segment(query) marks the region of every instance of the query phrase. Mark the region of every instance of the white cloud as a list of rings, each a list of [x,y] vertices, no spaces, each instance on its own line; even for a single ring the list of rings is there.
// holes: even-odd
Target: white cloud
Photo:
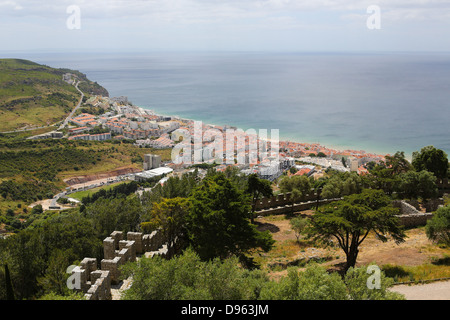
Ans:
[[[9,18],[31,16],[52,19],[66,19],[66,8],[70,5],[80,5],[83,19],[90,19],[98,21],[117,19],[125,20],[129,19],[133,24],[140,23],[145,25],[152,24],[165,24],[169,23],[178,25],[197,24],[224,24],[245,23],[249,20],[256,19],[271,21],[286,22],[286,27],[295,26],[299,24],[292,21],[296,16],[312,13],[331,13],[351,22],[356,16],[365,16],[367,7],[374,4],[380,6],[383,14],[383,20],[396,22],[427,21],[446,21],[450,13],[450,0],[48,0],[44,1],[28,0],[15,1],[11,0],[0,1],[0,18],[5,15]],[[317,21],[318,24],[327,25],[327,20]]]
[[[0,26],[14,27],[16,34],[15,38],[31,37],[30,33],[39,31],[37,38],[44,43],[44,38],[55,39],[59,37],[65,41],[67,37],[66,22],[68,15],[66,10],[69,5],[78,5],[81,10],[82,27],[79,33],[73,32],[68,35],[95,45],[101,39],[107,39],[112,43],[125,43],[130,46],[141,45],[143,39],[162,47],[169,43],[174,46],[179,43],[208,45],[214,41],[219,46],[252,43],[281,43],[283,39],[295,37],[307,45],[318,41],[334,43],[353,43],[346,36],[346,32],[360,37],[366,30],[367,8],[371,5],[378,5],[381,9],[382,30],[401,29],[413,33],[414,25],[436,25],[435,30],[442,36],[450,30],[450,0],[46,0],[42,1],[30,0],[0,0]],[[390,40],[383,38],[386,43],[397,43],[398,35]],[[428,35],[423,34],[424,40],[435,35],[430,28]],[[293,42],[286,41],[290,47]]]
[[[21,10],[24,8],[21,5],[14,1],[0,1],[0,9],[3,8],[8,8],[14,10]]]

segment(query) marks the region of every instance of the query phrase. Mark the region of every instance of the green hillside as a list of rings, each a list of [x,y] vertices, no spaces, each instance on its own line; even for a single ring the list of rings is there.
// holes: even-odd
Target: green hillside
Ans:
[[[0,132],[33,127],[38,127],[50,125],[62,120],[67,116],[77,103],[80,97],[79,93],[73,85],[63,81],[63,75],[67,73],[73,74],[78,80],[82,81],[78,87],[88,96],[94,94],[108,96],[108,91],[96,83],[89,80],[85,75],[78,71],[66,69],[56,69],[27,60],[15,59],[0,59]]]

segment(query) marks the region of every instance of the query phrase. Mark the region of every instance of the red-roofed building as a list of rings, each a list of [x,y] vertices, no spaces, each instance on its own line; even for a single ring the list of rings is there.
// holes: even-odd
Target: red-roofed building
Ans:
[[[311,170],[307,168],[302,168],[304,169],[301,169],[294,174],[294,175],[299,176],[304,175],[308,175],[311,171]]]
[[[85,127],[81,127],[69,129],[69,133],[72,134],[76,134],[89,130],[89,128],[84,126]]]

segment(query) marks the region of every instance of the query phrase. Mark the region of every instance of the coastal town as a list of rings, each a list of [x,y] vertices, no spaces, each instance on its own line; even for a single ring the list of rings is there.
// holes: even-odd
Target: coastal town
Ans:
[[[124,96],[111,98],[102,96],[92,96],[83,103],[81,110],[91,109],[97,110],[96,114],[85,112],[74,113],[63,130],[54,131],[29,138],[30,139],[52,138],[57,139],[102,141],[113,140],[131,140],[136,146],[157,149],[172,149],[172,160],[150,165],[144,160],[143,172],[128,175],[124,178],[136,180],[157,175],[165,175],[171,172],[186,172],[192,165],[201,163],[214,165],[216,170],[223,171],[229,166],[235,166],[244,174],[257,174],[262,178],[272,181],[293,167],[289,174],[313,176],[315,178],[322,176],[325,170],[332,169],[343,172],[355,172],[362,174],[367,172],[365,165],[370,162],[378,162],[384,160],[385,155],[371,153],[361,150],[338,150],[313,143],[276,140],[277,136],[268,138],[267,130],[259,135],[253,130],[244,131],[235,127],[201,123],[201,122],[176,116],[158,115],[154,111],[135,106]],[[98,187],[100,183],[92,183],[82,188]],[[153,171],[164,166],[165,170]],[[114,181],[117,181],[125,177],[117,177]],[[72,191],[79,190],[77,185]]]

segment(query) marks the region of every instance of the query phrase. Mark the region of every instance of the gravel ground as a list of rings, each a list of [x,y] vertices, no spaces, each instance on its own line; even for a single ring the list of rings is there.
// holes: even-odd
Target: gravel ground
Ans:
[[[413,285],[400,285],[394,286],[391,290],[399,293],[404,294],[407,300],[450,300],[450,281],[441,281],[437,282],[425,284]]]

